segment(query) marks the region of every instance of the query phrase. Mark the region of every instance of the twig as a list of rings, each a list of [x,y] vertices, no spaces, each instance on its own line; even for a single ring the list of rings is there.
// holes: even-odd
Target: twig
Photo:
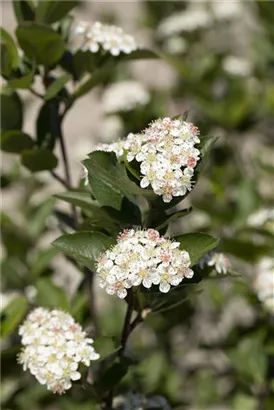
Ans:
[[[99,334],[99,326],[97,318],[96,307],[95,299],[93,290],[94,284],[94,274],[91,270],[86,267],[85,266],[84,271],[84,272],[86,276],[86,283],[88,298],[88,305],[91,319],[93,323],[95,334]]]
[[[135,296],[134,292],[130,291],[128,293],[128,304],[124,322],[122,332],[121,339],[121,343],[120,341],[121,346],[118,352],[118,356],[121,361],[123,357],[126,347],[127,342],[130,335],[139,323],[141,323],[143,320],[141,313],[138,313],[135,319],[131,322],[132,315],[134,310],[134,300]],[[112,405],[114,393],[114,389],[110,390],[101,407],[103,409],[112,409]]]
[[[58,102],[54,99],[49,101],[50,118],[51,126],[53,131],[55,135],[59,137],[62,155],[64,164],[65,172],[65,177],[66,187],[71,190],[72,186],[68,157],[64,140],[62,129],[62,117],[59,113],[59,106]],[[50,79],[47,70],[45,70],[43,80],[46,91],[50,84]],[[74,227],[76,230],[77,224],[77,216],[76,209],[74,205],[71,206],[72,211],[72,215],[74,222]]]
[[[62,184],[65,188],[69,189],[69,187],[66,181],[56,173],[54,171],[50,171],[52,176]]]
[[[43,95],[39,93],[34,89],[30,87],[29,90],[33,95],[41,99],[44,99]]]
[[[133,311],[134,307],[134,294],[131,290],[128,293],[128,304],[125,318],[122,333],[121,340],[120,345],[121,343],[121,347],[119,351],[119,357],[121,358],[123,357],[126,346],[127,340],[131,332],[131,324],[130,324]]]

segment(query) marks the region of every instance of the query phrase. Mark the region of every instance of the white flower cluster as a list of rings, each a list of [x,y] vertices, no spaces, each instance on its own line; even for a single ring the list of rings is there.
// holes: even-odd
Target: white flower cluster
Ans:
[[[129,162],[134,159],[140,163],[140,170],[143,177],[140,183],[142,189],[150,185],[155,193],[162,196],[164,202],[170,202],[174,196],[182,196],[192,189],[194,169],[200,156],[200,151],[194,146],[200,142],[198,128],[191,123],[177,119],[173,120],[168,117],[154,121],[141,134],[129,134],[126,139],[124,147],[127,151],[127,159]]]
[[[108,294],[116,294],[121,298],[125,298],[127,294],[127,290],[133,286],[138,286],[142,284],[144,287],[149,288],[153,285],[158,285],[161,292],[166,293],[170,290],[171,286],[178,286],[184,278],[192,278],[193,272],[189,267],[191,263],[189,253],[179,249],[180,243],[171,241],[160,236],[159,232],[153,229],[143,230],[137,230],[131,229],[125,230],[118,236],[116,245],[99,256],[97,267],[97,273],[99,280],[99,286],[105,289]]]
[[[78,369],[80,362],[89,367],[91,360],[97,360],[99,356],[91,345],[93,340],[88,338],[80,325],[68,314],[60,310],[50,310],[40,307],[33,310],[28,316],[23,324],[19,329],[19,333],[22,337],[22,343],[24,347],[19,355],[18,361],[23,365],[23,369],[31,372],[42,385],[46,384],[48,389],[56,393],[62,394],[72,386],[71,381],[78,380],[82,377]]]
[[[209,266],[214,267],[218,274],[226,274],[231,268],[231,263],[229,259],[225,254],[217,252],[209,252],[209,253],[202,257],[200,261],[199,262],[200,268],[204,268],[205,265]]]
[[[249,216],[247,220],[247,224],[250,226],[259,228],[263,228],[270,231],[270,232],[274,234],[274,208],[263,208],[253,213]]]
[[[270,313],[274,315],[274,259],[270,257],[262,258],[257,267],[258,269],[257,275],[254,284],[254,289],[259,299]]]
[[[137,49],[137,45],[135,40],[132,36],[125,33],[122,28],[112,25],[103,24],[99,22],[90,23],[82,21],[76,26],[75,33],[81,36],[83,41],[81,49],[84,51],[88,50],[93,53],[97,53],[101,49],[108,52],[114,56],[117,56],[121,53],[129,54],[133,51]]]
[[[164,410],[170,410],[171,408],[168,403],[166,399],[162,396],[158,395],[147,397],[137,393],[130,392],[123,396],[118,396],[114,398],[113,405],[114,409],[119,410],[143,410],[152,408],[156,409],[157,408]]]
[[[123,150],[124,142],[125,141],[119,140],[118,141],[108,144],[101,143],[96,145],[97,146],[93,147],[92,152],[100,151],[109,152],[113,152],[115,153],[117,157],[122,157],[124,153],[124,148]]]
[[[144,106],[150,101],[150,95],[148,91],[144,86],[144,85],[137,81],[122,81],[110,85],[106,90],[103,96],[102,101],[103,108],[105,112],[110,113],[114,113],[124,111],[124,112],[133,110],[139,107]]]
[[[246,59],[240,57],[232,56],[233,55],[225,57],[225,58],[222,63],[223,70],[228,74],[233,76],[244,77],[250,76],[252,71],[252,66],[250,62]]]
[[[210,13],[205,9],[201,7],[193,7],[184,11],[173,14],[164,19],[160,24],[158,28],[158,34],[162,37],[166,37],[175,35],[179,34],[183,32],[191,32],[200,29],[209,28],[212,24],[212,17]]]

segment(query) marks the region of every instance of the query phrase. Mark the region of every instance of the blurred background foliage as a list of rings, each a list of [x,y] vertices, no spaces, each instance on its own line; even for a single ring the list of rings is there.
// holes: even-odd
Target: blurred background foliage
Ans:
[[[274,301],[267,307],[256,285],[256,278],[266,272],[273,275],[274,213],[273,207],[274,141],[273,137],[274,119],[274,5],[271,1],[229,2],[202,2],[146,1],[105,7],[99,3],[71,2],[69,14],[60,25],[58,13],[54,11],[48,22],[55,24],[65,40],[71,20],[84,16],[86,20],[101,20],[128,27],[132,19],[135,34],[165,59],[164,70],[158,70],[158,62],[126,63],[108,72],[94,92],[96,96],[87,112],[77,114],[73,121],[79,124],[80,133],[75,132],[74,136],[85,157],[94,143],[110,142],[142,129],[154,118],[188,112],[188,118],[201,129],[201,133],[218,137],[211,154],[207,168],[196,189],[185,201],[185,207],[193,206],[195,212],[171,224],[168,233],[196,231],[209,233],[221,238],[220,250],[228,255],[240,276],[212,278],[194,286],[187,294],[184,303],[165,312],[150,316],[131,338],[130,351],[137,365],[132,367],[122,382],[119,394],[129,389],[148,394],[160,394],[166,397],[174,409],[270,410],[274,408],[274,358],[273,329]],[[91,332],[84,276],[49,244],[64,230],[68,217],[68,210],[62,202],[51,196],[63,190],[44,172],[32,174],[27,170],[38,166],[22,155],[21,164],[17,153],[30,148],[32,143],[26,136],[20,149],[7,130],[21,130],[22,122],[34,122],[28,111],[28,105],[37,105],[39,100],[31,101],[24,90],[30,88],[36,67],[22,61],[19,75],[11,80],[2,100],[2,135],[3,164],[1,177],[3,204],[1,216],[2,232],[2,386],[1,397],[3,410],[44,409],[83,410],[95,408],[89,391],[76,386],[63,397],[53,395],[20,368],[15,361],[21,343],[15,330],[31,305],[67,308]],[[107,353],[112,350],[111,340],[120,334],[124,309],[123,303],[115,298],[105,297],[96,286],[95,302],[98,306],[98,325],[103,335],[98,346]],[[112,96],[118,105],[97,118],[96,103],[102,101],[111,84],[125,80],[141,82],[149,95],[149,101],[129,111],[122,94]],[[48,128],[47,103],[45,103],[34,126],[37,141],[44,141],[40,148],[49,150],[50,161],[55,161],[54,149],[55,139]],[[75,73],[81,78],[85,61],[87,73],[97,64],[78,55],[80,71],[71,74],[68,61],[62,60],[62,81],[53,92],[58,93]],[[27,0],[14,5],[17,20],[33,20],[32,10]],[[97,128],[91,132],[80,127],[85,115],[87,121],[97,121]],[[2,81],[5,86],[10,68],[2,53]],[[265,293],[273,294],[274,280],[265,281]],[[73,166],[73,180],[82,184],[78,167]],[[18,93],[24,102],[24,110],[12,87],[21,89]],[[74,153],[68,143],[69,153],[73,163]],[[123,6],[128,12],[122,14]]]

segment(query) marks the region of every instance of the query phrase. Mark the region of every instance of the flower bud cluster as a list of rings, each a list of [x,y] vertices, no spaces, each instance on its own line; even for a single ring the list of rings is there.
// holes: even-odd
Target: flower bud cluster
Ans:
[[[257,273],[256,278],[253,285],[258,298],[262,303],[267,311],[274,315],[274,259],[270,257],[263,257],[260,261],[257,267],[258,269]]]
[[[116,294],[121,298],[125,298],[127,294],[127,289],[136,286],[142,285],[147,288],[151,288],[152,285],[159,285],[159,290],[164,293],[168,292],[172,286],[176,286],[180,284],[184,278],[192,278],[193,272],[189,267],[191,263],[189,253],[179,249],[180,243],[171,241],[160,236],[159,232],[153,229],[143,230],[139,230],[129,229],[124,231],[118,236],[116,245],[103,253],[98,257],[97,272],[100,286],[105,289],[108,294]]]
[[[133,110],[139,107],[144,106],[150,101],[150,95],[148,91],[143,84],[137,81],[122,81],[110,85],[106,90],[103,96],[102,103],[104,111],[108,113],[125,112]]]
[[[139,410],[152,409],[170,410],[171,408],[167,401],[163,396],[157,395],[149,397],[146,397],[138,393],[130,392],[123,396],[118,396],[114,398],[113,405],[114,409],[119,410]]]
[[[112,25],[103,24],[99,22],[90,23],[82,21],[76,26],[75,33],[81,36],[83,41],[81,49],[84,51],[88,50],[93,53],[97,53],[101,49],[108,52],[114,56],[117,56],[121,53],[129,54],[133,51],[137,49],[137,45],[135,41],[134,37],[125,33],[122,28]]]
[[[125,142],[124,147],[127,151],[127,159],[129,162],[133,160],[140,162],[140,169],[142,176],[140,186],[144,188],[150,185],[156,194],[162,196],[164,202],[170,202],[174,196],[182,196],[192,189],[193,182],[194,169],[199,159],[200,151],[194,146],[200,142],[198,128],[191,123],[177,119],[172,119],[168,117],[152,122],[141,134],[129,134]]]
[[[31,372],[42,385],[47,385],[48,390],[61,394],[71,387],[72,381],[81,379],[81,375],[78,369],[80,362],[86,366],[90,366],[90,361],[98,359],[99,356],[91,345],[93,340],[88,338],[80,325],[68,314],[60,310],[50,310],[40,307],[33,310],[28,316],[23,324],[19,329],[19,333],[22,337],[22,343],[24,347],[19,355],[18,361],[23,365],[23,369]]]

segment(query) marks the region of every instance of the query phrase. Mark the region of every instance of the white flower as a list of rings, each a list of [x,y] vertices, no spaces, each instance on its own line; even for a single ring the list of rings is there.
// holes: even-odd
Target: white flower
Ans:
[[[225,254],[216,252],[209,252],[209,253],[203,256],[199,262],[200,268],[204,268],[205,265],[209,266],[214,267],[218,274],[226,274],[231,268],[231,263],[229,259]]]
[[[129,134],[124,144],[124,149],[127,150],[127,159],[130,163],[133,159],[140,163],[140,169],[142,176],[140,186],[144,188],[150,185],[156,194],[162,196],[165,202],[170,202],[173,197],[185,195],[187,191],[191,191],[194,182],[193,179],[194,170],[200,157],[200,151],[194,146],[200,142],[198,135],[200,130],[191,123],[177,119],[177,121],[167,117],[155,121],[146,129],[141,134]]]
[[[193,276],[193,272],[189,267],[191,263],[188,252],[179,249],[180,243],[171,241],[160,236],[159,232],[153,229],[143,230],[125,230],[118,236],[116,245],[99,256],[97,267],[97,273],[99,280],[99,286],[105,289],[108,294],[116,294],[121,298],[125,298],[127,294],[127,290],[133,286],[138,286],[142,284],[144,287],[149,288],[153,285],[158,285],[161,292],[166,293],[170,290],[171,286],[176,286],[180,284],[185,277],[189,278]]]
[[[135,39],[131,36],[125,33],[122,28],[112,25],[103,24],[99,22],[90,23],[86,22],[80,22],[76,27],[75,34],[79,35],[82,40],[82,44],[81,49],[84,51],[88,50],[92,52],[92,53],[96,53],[100,50],[107,51],[114,56],[118,56],[121,52],[122,53],[128,54],[137,49],[137,45]]]
[[[169,53],[176,54],[180,54],[185,52],[187,48],[187,43],[185,39],[181,37],[177,36],[176,36],[169,38],[165,41],[164,46],[164,47]]]
[[[265,208],[257,211],[253,213],[248,217],[247,222],[248,225],[254,227],[260,228],[264,227],[274,234],[274,208]]]
[[[223,61],[222,65],[225,72],[233,76],[246,77],[250,75],[252,71],[252,67],[249,61],[243,58],[238,57],[234,56],[227,56]]]
[[[158,34],[162,37],[167,37],[179,34],[183,32],[191,32],[200,29],[209,28],[212,24],[212,17],[210,12],[205,8],[199,4],[196,4],[185,11],[177,12],[169,16],[163,20],[160,24],[158,28]]]
[[[35,308],[28,316],[23,324],[19,329],[19,334],[22,338],[22,343],[24,346],[18,358],[19,363],[23,365],[23,369],[31,372],[42,385],[46,384],[48,389],[56,393],[62,394],[72,386],[71,381],[78,380],[82,377],[78,370],[79,364],[82,363],[89,366],[91,360],[97,360],[99,356],[91,345],[94,341],[88,338],[80,325],[68,314],[60,310],[54,310],[50,311],[44,308]]]
[[[274,315],[274,259],[269,257],[264,257],[266,258],[262,258],[257,267],[257,274],[253,286],[258,298],[269,312]]]
[[[162,396],[158,395],[156,396],[146,397],[138,393],[129,392],[123,396],[119,396],[115,397],[113,401],[113,405],[114,409],[121,410],[142,410],[152,408],[158,408],[164,410],[170,410],[171,408],[168,403],[166,399]]]
[[[243,11],[241,1],[211,1],[211,5],[213,14],[216,20],[226,20],[241,16]]]
[[[102,144],[98,144],[93,148],[92,152],[99,151],[109,152],[113,152],[115,153],[117,157],[122,157],[124,153],[124,148],[123,150],[124,142],[125,141],[120,140],[109,144],[105,144],[101,143]]]
[[[84,186],[87,186],[89,183],[88,174],[88,170],[82,163],[82,168],[81,179],[83,179]]]
[[[150,100],[150,95],[148,91],[142,83],[135,81],[124,81],[122,82],[118,82],[110,85],[105,91],[102,99],[102,103],[104,111],[108,113],[114,113],[124,111],[130,111],[135,109],[139,107],[147,105]]]

